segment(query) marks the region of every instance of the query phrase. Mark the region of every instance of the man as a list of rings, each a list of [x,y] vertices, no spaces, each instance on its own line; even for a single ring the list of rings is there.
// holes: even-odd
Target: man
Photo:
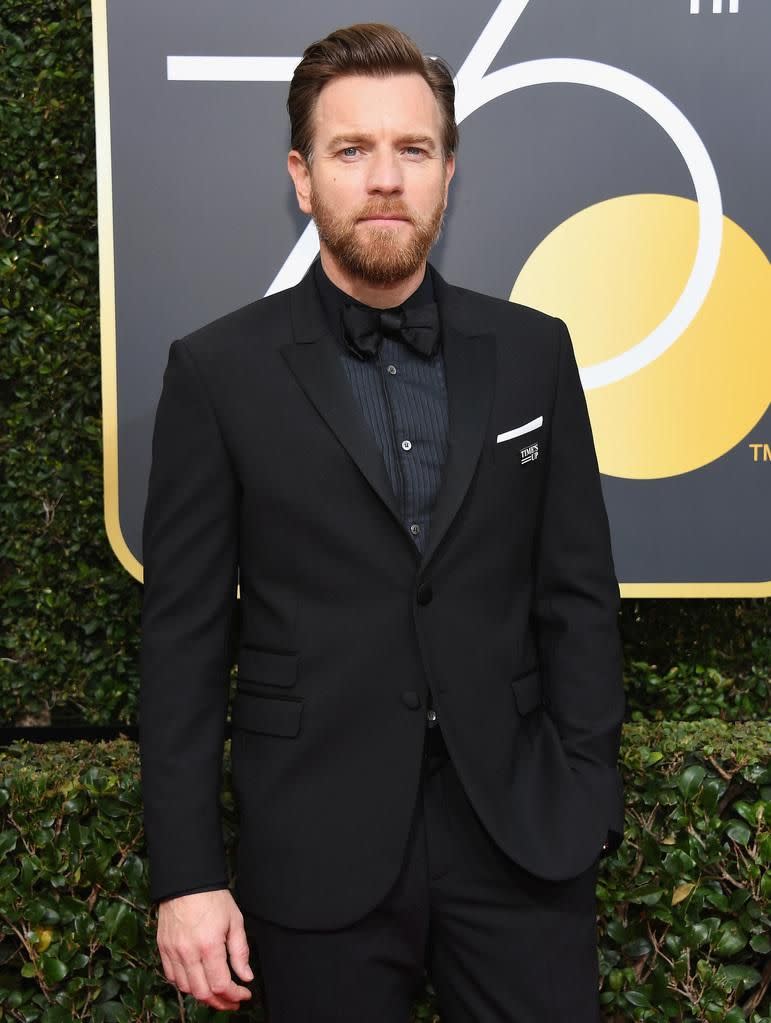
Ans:
[[[270,1023],[406,1022],[426,967],[437,991],[444,1023],[596,1023],[598,1014],[595,881],[602,850],[618,846],[623,829],[622,787],[616,765],[624,707],[617,619],[618,591],[586,405],[565,324],[539,312],[448,285],[426,261],[445,211],[457,144],[452,77],[443,62],[423,57],[409,37],[386,25],[355,25],[308,47],[289,88],[292,145],[287,164],[301,210],[315,217],[321,256],[300,284],[228,315],[172,345],[157,416],[144,536],[146,578],[141,703],[142,769],[153,897],[159,900],[158,942],[167,979],[215,1008],[232,1009],[250,997],[250,952],[260,962]],[[240,818],[236,899],[228,891],[218,803],[236,583],[240,583],[239,676],[232,712],[232,768]]]

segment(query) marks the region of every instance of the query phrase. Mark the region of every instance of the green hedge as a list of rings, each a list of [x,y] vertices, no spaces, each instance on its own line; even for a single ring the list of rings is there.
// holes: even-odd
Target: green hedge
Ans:
[[[673,1020],[682,1023],[771,1023],[771,829],[771,730],[766,722],[733,724],[712,720],[695,723],[636,723],[625,726],[621,759],[627,794],[625,841],[613,856],[601,861],[598,892],[601,999],[608,1023],[632,1020]],[[86,1019],[96,1023],[186,1019],[198,1021],[235,1018],[180,999],[164,979],[154,943],[154,913],[149,905],[136,745],[124,739],[108,744],[70,743],[41,747],[19,742],[0,757],[0,1019],[47,1023]],[[223,807],[231,864],[236,818],[226,757]],[[416,1009],[416,1018],[432,1018],[431,991]]]
[[[0,96],[0,395],[2,471],[0,505],[0,724],[45,723],[70,714],[92,723],[133,719],[136,707],[136,657],[140,588],[120,567],[107,545],[102,518],[100,387],[94,129],[90,11],[88,3],[3,0],[0,16]]]

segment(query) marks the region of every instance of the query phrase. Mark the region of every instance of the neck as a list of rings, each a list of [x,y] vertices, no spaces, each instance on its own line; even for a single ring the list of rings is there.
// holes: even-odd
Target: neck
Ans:
[[[380,284],[360,279],[349,274],[339,265],[323,243],[320,247],[321,264],[329,280],[349,296],[366,305],[380,309],[392,308],[401,304],[417,290],[423,280],[426,270],[426,260],[415,273],[406,279],[387,284]]]

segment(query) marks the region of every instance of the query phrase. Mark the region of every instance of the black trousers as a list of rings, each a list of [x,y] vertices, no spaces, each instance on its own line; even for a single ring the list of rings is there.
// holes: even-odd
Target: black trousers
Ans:
[[[262,974],[268,1023],[409,1023],[412,1004],[423,988],[426,970],[438,996],[442,1023],[596,1023],[600,1020],[595,888],[599,859],[582,875],[564,882],[543,881],[511,862],[491,840],[466,797],[437,728],[428,729],[421,786],[401,872],[385,899],[362,919],[338,931],[297,931],[245,914],[253,970]]]

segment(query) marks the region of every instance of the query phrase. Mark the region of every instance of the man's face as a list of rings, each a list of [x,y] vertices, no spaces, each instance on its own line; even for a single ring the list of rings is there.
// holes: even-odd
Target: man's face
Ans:
[[[315,219],[322,247],[347,274],[372,284],[394,284],[415,274],[423,265],[440,229],[455,161],[451,155],[445,162],[441,144],[441,113],[428,84],[418,74],[402,74],[386,77],[348,76],[334,80],[323,88],[317,100],[312,163],[310,168],[295,150],[289,156],[289,170],[295,184],[300,208]]]

